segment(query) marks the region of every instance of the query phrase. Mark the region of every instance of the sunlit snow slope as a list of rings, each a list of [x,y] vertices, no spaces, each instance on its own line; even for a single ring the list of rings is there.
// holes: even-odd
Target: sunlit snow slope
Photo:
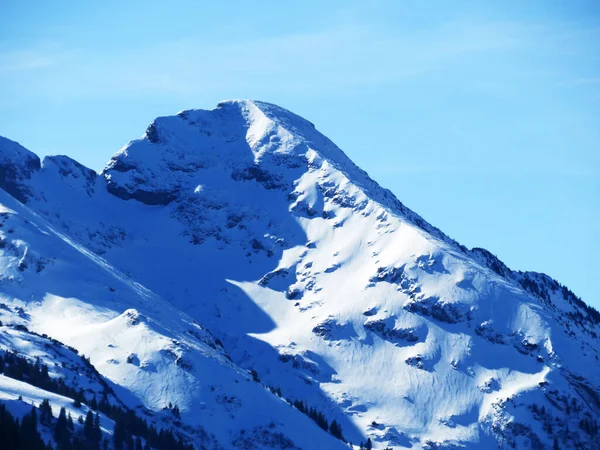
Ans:
[[[355,165],[309,122],[279,107],[261,102],[227,101],[210,111],[192,110],[154,120],[143,137],[128,144],[111,159],[101,175],[62,155],[40,159],[11,141],[0,139],[0,203],[4,204],[0,265],[2,301],[14,319],[3,320],[2,333],[12,333],[11,320],[66,344],[83,353],[123,400],[159,414],[169,402],[179,405],[188,436],[200,445],[230,448],[333,448],[345,446],[288,403],[304,402],[340,424],[346,440],[356,445],[370,437],[375,448],[552,448],[598,448],[597,419],[600,409],[600,315],[560,284],[543,274],[513,272],[486,250],[465,248],[412,212]],[[12,341],[9,346],[29,352]]]

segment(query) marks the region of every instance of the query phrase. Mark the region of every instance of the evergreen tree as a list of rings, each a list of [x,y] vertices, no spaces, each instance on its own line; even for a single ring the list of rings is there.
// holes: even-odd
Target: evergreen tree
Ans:
[[[105,414],[108,414],[110,410],[110,405],[106,396],[107,395],[104,395],[98,404],[98,409]]]
[[[122,450],[123,446],[126,436],[126,431],[125,424],[122,418],[119,418],[115,423],[114,431],[113,436],[113,442],[116,450]]]
[[[136,447],[152,450],[189,450],[193,449],[169,429],[163,429],[158,433],[154,425],[150,425],[132,410],[109,404],[108,396],[114,394],[106,384],[105,390],[99,401],[92,395],[88,405],[97,411],[94,415],[90,409],[85,416],[79,415],[77,419],[82,428],[80,433],[76,433],[72,416],[62,408],[56,419],[52,416],[52,407],[46,398],[38,408],[34,408],[20,421],[7,419],[12,416],[7,412],[5,420],[0,410],[0,450],[5,448],[13,450],[23,448],[35,450],[46,450],[46,446],[37,431],[38,421],[45,426],[52,427],[57,450],[93,450],[112,447],[108,441],[103,441],[98,410],[116,422],[115,449],[139,450]],[[72,398],[75,406],[81,407],[86,400],[83,389],[68,386],[63,378],[51,379],[47,366],[39,359],[33,362],[12,352],[0,353],[0,370],[6,375],[49,391]],[[322,427],[327,430],[327,422],[324,415],[313,408],[312,418]],[[171,403],[170,407],[174,417],[179,418],[180,411],[178,406]],[[16,447],[8,447],[6,443],[12,439],[17,442]],[[299,402],[299,407],[307,411],[306,403]],[[8,431],[5,432],[4,422]],[[91,363],[85,362],[92,368]]]
[[[16,448],[21,448],[29,450],[46,450],[46,446],[37,429],[38,422],[36,408],[32,407],[31,411],[23,417],[19,431]]]
[[[0,440],[6,447],[11,449],[16,448],[18,442],[20,430],[18,422],[15,419],[6,409],[5,405],[2,403],[0,403]]]
[[[54,430],[54,438],[57,444],[57,447],[61,449],[67,449],[70,445],[70,433],[68,427],[68,421],[65,408],[61,407],[60,411]]]
[[[179,407],[176,405],[175,404],[172,410],[173,415],[178,419],[181,417]]]
[[[100,418],[98,413],[96,413],[94,417],[93,434],[93,442],[98,445],[101,440],[102,436],[102,432],[100,426]]]
[[[87,447],[81,436],[75,436],[72,441],[72,449],[75,450],[87,450]]]
[[[85,440],[89,442],[93,442],[94,440],[94,418],[93,414],[91,410],[88,410],[85,420],[84,425],[83,433]]]
[[[39,420],[42,425],[49,426],[52,422],[53,417],[52,413],[52,409],[48,399],[44,399],[39,407]]]
[[[372,450],[372,443],[370,438],[368,438],[366,442],[365,449],[368,450]]]
[[[21,428],[24,432],[33,434],[37,429],[37,422],[38,424],[36,408],[33,405],[29,414],[23,417],[21,424]]]
[[[343,441],[344,440],[341,427],[337,422],[336,420],[333,420],[330,425],[329,428],[329,432],[335,437]]]

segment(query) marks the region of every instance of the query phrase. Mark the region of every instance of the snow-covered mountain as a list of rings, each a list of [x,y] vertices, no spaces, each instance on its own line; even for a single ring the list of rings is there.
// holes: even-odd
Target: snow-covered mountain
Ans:
[[[46,361],[52,377],[83,391],[83,415],[95,396],[135,412],[198,448],[275,448],[330,449],[347,447],[339,435],[356,447],[369,438],[375,448],[599,448],[597,418],[600,413],[600,314],[550,277],[537,273],[512,271],[487,250],[465,248],[422,219],[376,183],[309,122],[280,107],[261,102],[227,100],[213,110],[192,110],[154,120],[143,137],[126,144],[99,175],[66,156],[39,158],[16,143],[0,137],[0,321],[0,350]],[[17,415],[25,413],[18,396],[37,405],[44,398],[73,410],[72,401],[0,374],[0,399]],[[113,433],[114,420],[103,415],[100,423],[107,437]]]

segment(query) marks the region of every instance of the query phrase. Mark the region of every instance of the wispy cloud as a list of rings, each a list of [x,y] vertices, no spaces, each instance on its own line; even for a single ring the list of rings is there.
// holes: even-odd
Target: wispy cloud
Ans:
[[[506,23],[489,23],[485,24],[455,23],[439,29],[388,36],[373,28],[354,24],[338,26],[310,33],[291,34],[214,43],[203,39],[186,39],[146,48],[109,54],[95,54],[85,49],[30,49],[0,55],[2,73],[44,68],[43,76],[30,88],[38,95],[65,98],[75,98],[154,94],[161,93],[183,97],[203,93],[207,90],[252,91],[263,84],[273,91],[282,90],[294,92],[329,92],[364,86],[371,86],[416,77],[431,71],[442,70],[447,63],[473,55],[498,51],[514,51],[527,43],[533,30],[520,24]]]
[[[582,77],[584,78],[578,78],[573,81],[573,84],[580,85],[600,85],[600,77],[592,77],[588,78]]]
[[[29,71],[32,70],[50,66],[56,62],[52,57],[36,49],[27,49],[27,50],[0,52],[0,73]]]

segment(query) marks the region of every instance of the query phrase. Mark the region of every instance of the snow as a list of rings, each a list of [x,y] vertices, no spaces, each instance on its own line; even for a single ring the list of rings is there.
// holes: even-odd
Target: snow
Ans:
[[[27,383],[10,378],[0,374],[0,400],[7,405],[7,409],[12,415],[20,418],[30,411],[32,406],[38,407],[45,399],[49,400],[52,410],[53,416],[58,417],[60,409],[64,407],[67,415],[71,415],[75,422],[79,416],[85,417],[89,409],[84,405],[77,409],[73,404],[73,400],[35,387]],[[102,414],[100,414],[100,426],[104,433],[108,433],[112,434],[114,427],[114,422]]]
[[[101,374],[129,395],[130,406],[142,405],[160,415],[169,402],[181,407],[183,423],[213,432],[221,445],[230,449],[239,435],[260,428],[280,432],[301,448],[336,448],[342,445],[265,387],[280,388],[285,398],[305,401],[341,424],[345,437],[356,444],[370,436],[376,447],[421,448],[429,442],[476,447],[513,439],[511,424],[523,423],[547,446],[553,441],[527,407],[534,399],[558,416],[565,414],[546,400],[551,388],[568,398],[582,398],[574,380],[580,377],[596,391],[600,382],[598,323],[567,319],[583,309],[543,276],[514,273],[483,251],[469,251],[426,222],[374,182],[311,123],[279,107],[261,102],[235,100],[220,103],[216,110],[191,110],[156,119],[142,138],[132,141],[112,158],[102,174],[94,174],[66,157],[45,158],[42,168],[23,183],[29,194],[24,205],[0,191],[1,212],[11,212],[0,234],[7,244],[0,252],[1,295],[7,305],[23,307],[29,317],[20,320],[37,333],[44,333],[85,353]],[[526,277],[548,287],[549,301],[534,295],[520,282]],[[263,384],[253,382],[248,370],[256,370]],[[596,415],[600,406],[591,404],[586,411]]]
[[[343,444],[316,427],[312,421],[276,397],[264,387],[254,382],[248,373],[231,362],[210,333],[152,293],[113,268],[105,261],[56,232],[40,218],[1,192],[2,201],[9,204],[16,215],[10,221],[26,220],[30,227],[15,228],[15,236],[26,230],[27,237],[18,240],[57,256],[52,263],[39,272],[12,270],[19,279],[8,291],[18,290],[21,296],[16,298],[3,293],[2,300],[13,312],[3,310],[2,323],[15,324],[17,307],[27,306],[27,320],[18,321],[41,334],[46,334],[76,348],[82,354],[87,356],[104,377],[128,395],[119,397],[134,409],[142,405],[160,415],[169,403],[178,405],[186,423],[214,434],[221,441],[227,443],[243,430],[248,430],[248,437],[261,432],[282,433],[302,447],[315,447],[317,442],[327,443],[325,448],[335,448]],[[33,357],[44,353],[12,339],[9,348]],[[1,327],[1,338],[6,339],[14,332],[12,328]],[[79,293],[77,297],[55,294],[66,291]],[[35,277],[35,286],[26,281],[28,276]],[[49,398],[48,392],[38,394],[44,398]],[[15,263],[6,263],[7,272]],[[44,358],[54,361],[49,354]],[[26,392],[19,392],[26,399]]]
[[[39,160],[36,155],[16,142],[1,136],[0,137],[0,146],[1,150],[0,155],[0,165],[9,164],[16,167],[26,164],[31,160]]]

